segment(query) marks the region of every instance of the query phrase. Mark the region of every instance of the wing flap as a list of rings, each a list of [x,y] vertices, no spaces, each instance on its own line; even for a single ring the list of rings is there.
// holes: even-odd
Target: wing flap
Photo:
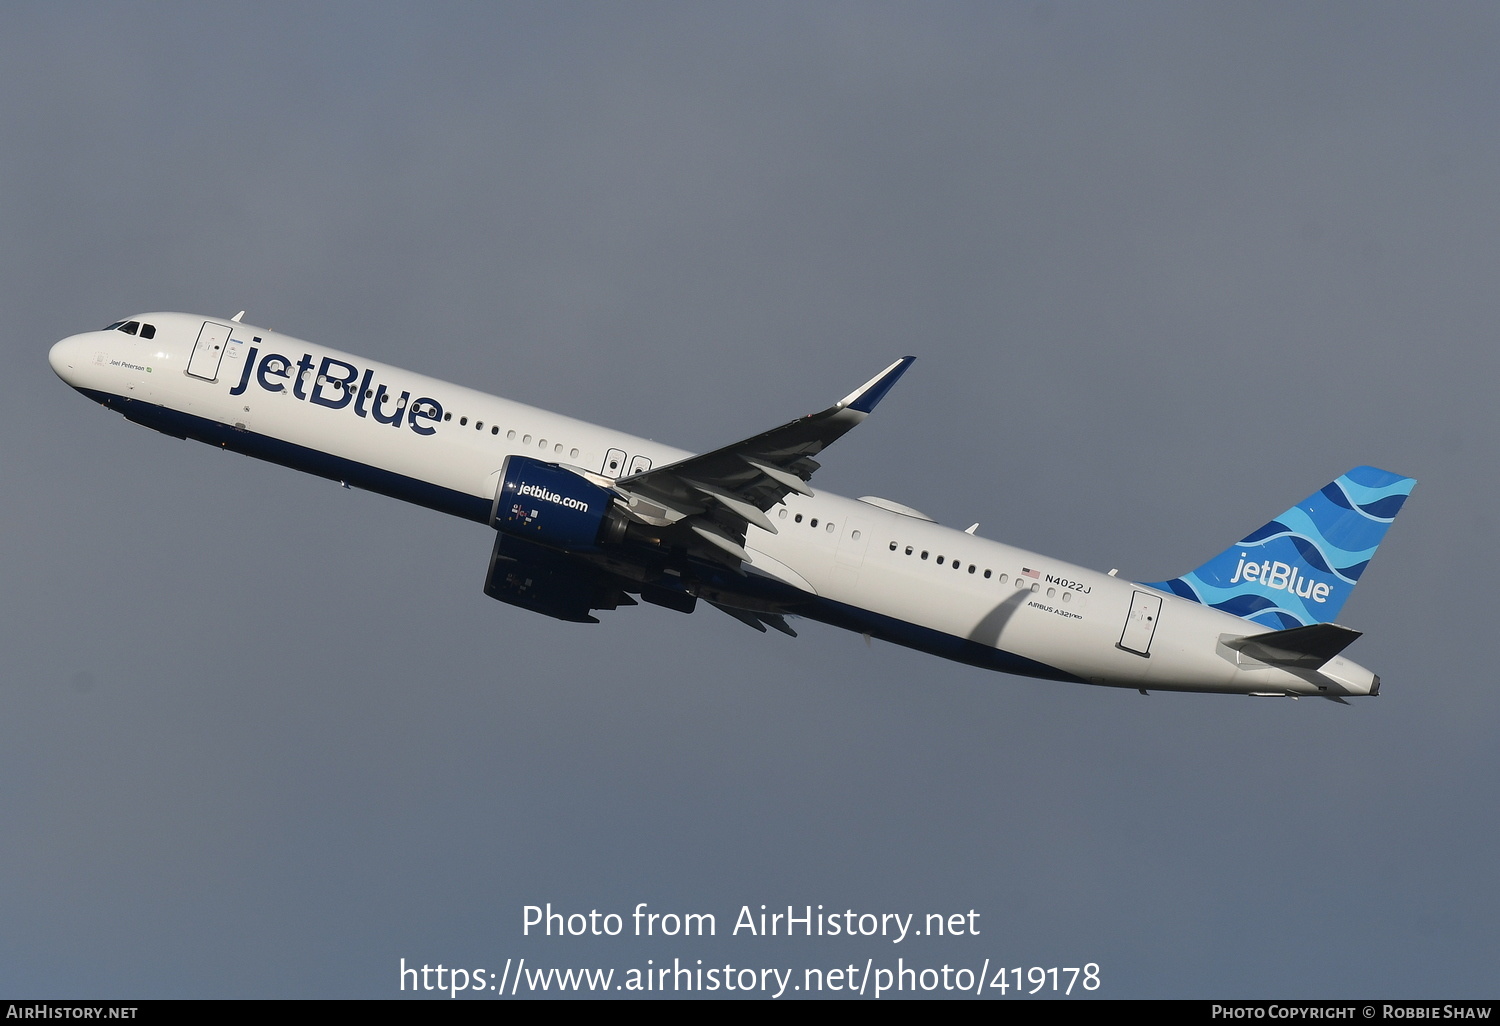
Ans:
[[[806,483],[820,465],[813,457],[862,422],[915,360],[909,355],[893,363],[832,407],[719,449],[619,479],[612,487],[630,503],[641,504],[641,499],[676,512],[695,511],[681,518],[689,529],[682,537],[690,544],[694,537],[710,545],[714,558],[747,559],[743,547],[746,529],[751,525],[775,533],[774,524],[764,513],[792,493],[812,495]]]
[[[711,605],[761,633],[765,633],[768,626],[791,637],[798,637],[797,632],[787,624],[783,616],[777,613],[746,610],[710,601]]]

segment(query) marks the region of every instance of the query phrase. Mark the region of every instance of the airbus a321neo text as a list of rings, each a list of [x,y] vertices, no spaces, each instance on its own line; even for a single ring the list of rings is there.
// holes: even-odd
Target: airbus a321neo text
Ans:
[[[1135,583],[942,526],[915,509],[878,497],[845,498],[809,487],[823,449],[864,420],[913,362],[901,358],[830,408],[700,455],[243,324],[178,313],[145,314],[58,341],[49,363],[67,385],[134,422],[485,524],[494,535],[483,591],[495,599],[561,620],[590,623],[595,612],[643,601],[689,614],[702,601],[756,629],[794,634],[789,617],[805,617],[974,666],[1034,677],[1136,689],[1342,699],[1379,693],[1379,677],[1341,655],[1359,633],[1333,623],[1415,481],[1368,465],[1351,470],[1188,574],[1153,583]]]

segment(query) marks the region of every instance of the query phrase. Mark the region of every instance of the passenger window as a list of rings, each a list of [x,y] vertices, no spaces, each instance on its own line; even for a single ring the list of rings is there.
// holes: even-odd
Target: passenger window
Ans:
[[[913,554],[913,547],[909,545],[905,547],[905,554],[909,556]]]
[[[803,522],[803,515],[799,513],[794,516],[794,522],[799,523]]]
[[[936,559],[936,564],[940,566],[944,564],[944,556],[940,555]]]
[[[968,573],[973,575],[976,571],[976,565],[970,564],[968,568]]]
[[[929,557],[929,553],[927,550],[923,550],[920,558],[923,560],[927,560]]]
[[[818,518],[814,518],[810,522],[810,526],[815,529],[818,525]]]

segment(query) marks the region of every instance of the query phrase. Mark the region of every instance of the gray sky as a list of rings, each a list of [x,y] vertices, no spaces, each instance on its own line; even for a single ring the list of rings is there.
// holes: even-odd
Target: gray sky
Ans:
[[[1495,573],[1496,427],[1500,12],[1484,4],[133,4],[8,5],[0,10],[0,281],[4,311],[0,565],[0,993],[16,996],[396,996],[398,960],[499,970],[505,961],[627,969],[674,958],[750,966],[1101,965],[1104,997],[1494,996],[1499,965],[1497,689],[1484,581]],[[1342,620],[1367,634],[1350,653],[1384,678],[1382,696],[1347,706],[1111,691],[989,674],[807,623],[800,639],[758,635],[719,613],[624,608],[592,628],[560,623],[485,599],[480,588],[491,541],[484,528],[138,428],[70,393],[45,363],[53,340],[146,309],[231,314],[255,323],[696,450],[715,447],[826,405],[900,354],[920,360],[867,424],[827,453],[818,486],[912,503],[954,526],[1146,581],[1185,571],[1350,467],[1371,462],[1421,481]],[[725,937],[741,904],[878,912],[980,912],[981,936],[905,942]],[[656,911],[715,912],[721,936],[701,941],[522,938],[522,905],[625,913],[644,900]]]

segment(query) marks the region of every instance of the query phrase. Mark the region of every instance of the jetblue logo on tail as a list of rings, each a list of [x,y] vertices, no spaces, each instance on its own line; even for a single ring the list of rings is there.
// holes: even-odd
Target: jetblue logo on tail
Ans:
[[[1279,561],[1265,561],[1261,562],[1247,561],[1245,553],[1241,553],[1241,558],[1233,576],[1228,583],[1232,585],[1244,581],[1259,581],[1263,587],[1291,592],[1299,597],[1320,603],[1326,602],[1332,589],[1331,584],[1313,581],[1298,567]]]
[[[1356,467],[1190,573],[1150,586],[1277,629],[1331,622],[1339,612],[1416,481],[1372,467]]]

